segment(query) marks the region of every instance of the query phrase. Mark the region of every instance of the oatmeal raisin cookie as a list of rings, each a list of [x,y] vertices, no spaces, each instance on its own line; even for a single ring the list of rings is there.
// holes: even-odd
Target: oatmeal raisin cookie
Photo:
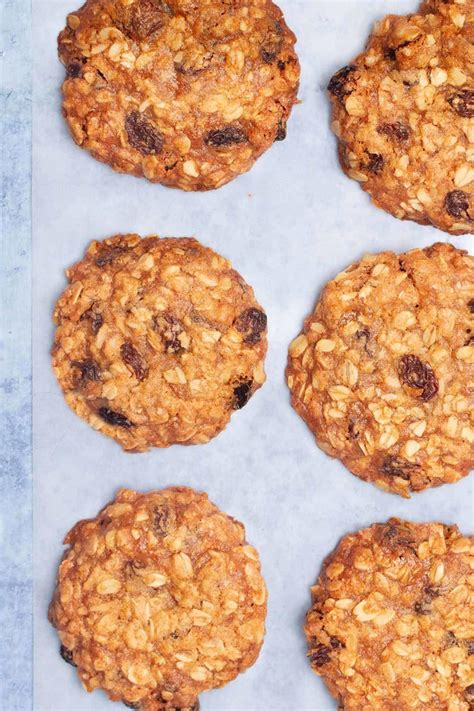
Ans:
[[[205,190],[219,187],[251,168],[256,159],[276,141],[285,138],[287,120],[296,98],[299,80],[299,64],[294,49],[295,37],[286,25],[281,10],[269,0],[128,0],[88,0],[82,8],[68,16],[66,27],[59,36],[59,55],[67,71],[63,87],[63,112],[75,142],[117,171],[145,177],[152,181],[187,190]]]
[[[474,2],[470,0],[426,0],[418,14],[403,16],[389,15],[377,23],[364,52],[333,76],[328,86],[333,105],[333,130],[339,140],[339,154],[343,170],[367,191],[376,205],[401,219],[410,219],[455,234],[474,233]]]
[[[456,482],[474,467],[474,257],[447,244],[436,244],[430,248],[413,250],[399,255],[389,252],[365,256],[327,284],[312,314],[306,319],[303,332],[290,344],[287,378],[292,395],[292,404],[314,433],[317,443],[327,454],[339,458],[356,476],[402,496],[447,482]]]
[[[79,521],[67,535],[65,541],[68,546],[59,569],[56,588],[49,610],[49,619],[58,630],[63,658],[74,665],[86,690],[103,689],[109,697],[141,711],[198,710],[197,696],[203,691],[224,685],[256,662],[263,641],[267,596],[257,551],[246,542],[244,526],[219,510],[203,493],[177,487],[143,494],[123,489],[94,519]]]
[[[474,700],[474,538],[461,536],[457,527],[433,523],[421,524],[392,519],[385,524],[378,524],[344,537],[336,549],[325,561],[321,575],[312,590],[312,604],[306,619],[305,631],[309,646],[308,656],[314,672],[323,677],[331,693],[345,711],[473,711]]]
[[[165,447],[175,443],[192,444],[207,442],[225,427],[234,411],[243,407],[265,380],[263,364],[267,346],[266,316],[255,299],[252,290],[226,260],[194,239],[149,237],[142,239],[137,235],[129,234],[91,243],[83,260],[67,270],[69,284],[57,302],[54,314],[57,327],[53,349],[53,367],[67,402],[74,411],[96,429],[114,438],[125,450],[144,451],[151,447]]]

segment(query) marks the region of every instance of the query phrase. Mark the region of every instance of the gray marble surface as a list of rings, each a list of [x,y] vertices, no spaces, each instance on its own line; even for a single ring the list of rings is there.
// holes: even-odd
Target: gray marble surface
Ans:
[[[276,144],[249,173],[220,190],[204,194],[184,194],[113,172],[73,145],[61,118],[59,88],[63,73],[56,57],[55,39],[67,12],[77,5],[59,0],[33,0],[35,49],[33,163],[33,318],[34,398],[35,710],[40,711],[111,711],[114,707],[100,691],[89,696],[82,690],[73,670],[59,658],[57,636],[45,618],[65,533],[77,519],[94,515],[121,485],[144,490],[180,483],[206,490],[217,505],[246,524],[249,541],[259,549],[269,590],[268,630],[260,658],[252,669],[224,688],[202,695],[202,711],[329,711],[337,707],[307,664],[301,625],[310,600],[309,591],[323,559],[345,533],[393,515],[419,520],[434,519],[458,523],[465,532],[472,532],[473,478],[421,494],[408,502],[382,492],[356,478],[317,448],[308,429],[291,409],[284,379],[287,345],[298,332],[324,282],[367,251],[398,250],[427,245],[447,237],[434,229],[400,222],[373,207],[357,184],[345,178],[336,162],[335,143],[329,129],[329,108],[324,88],[331,74],[360,50],[371,23],[383,13],[415,9],[416,0],[288,1],[282,3],[288,22],[299,38],[298,48],[302,64],[301,104],[294,109],[285,143]],[[269,317],[268,382],[243,411],[236,413],[228,429],[208,445],[125,455],[114,442],[93,431],[67,408],[51,371],[49,351],[53,333],[51,314],[55,300],[65,285],[64,268],[80,258],[89,240],[127,231],[168,235],[193,235],[228,257],[254,288]],[[455,243],[473,251],[471,238],[455,238]]]

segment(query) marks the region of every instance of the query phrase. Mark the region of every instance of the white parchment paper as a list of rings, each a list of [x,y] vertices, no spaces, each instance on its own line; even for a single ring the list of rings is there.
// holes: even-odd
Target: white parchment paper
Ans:
[[[301,626],[310,601],[309,586],[315,581],[322,561],[343,534],[395,515],[421,521],[432,519],[457,523],[465,533],[473,533],[473,477],[403,500],[362,482],[317,448],[309,431],[290,406],[284,375],[288,343],[298,332],[324,283],[367,251],[404,250],[449,238],[435,229],[399,221],[373,207],[358,185],[344,176],[337,163],[334,137],[329,130],[329,105],[324,89],[331,74],[361,50],[372,22],[385,13],[414,11],[417,0],[282,0],[287,21],[296,34],[302,67],[301,104],[294,108],[285,142],[275,144],[247,174],[215,192],[188,194],[115,173],[73,145],[61,116],[59,87],[64,73],[56,54],[56,39],[67,13],[76,9],[79,1],[33,0],[34,112],[33,168],[34,334],[35,642],[35,711],[112,711],[114,707],[101,691],[89,696],[81,687],[73,668],[66,665],[58,655],[58,639],[46,616],[64,535],[78,519],[95,515],[121,485],[143,490],[177,484],[205,490],[219,507],[245,523],[249,541],[259,549],[270,592],[266,641],[256,666],[224,688],[201,695],[202,711],[329,711],[337,707],[305,660],[306,647]],[[89,241],[127,231],[175,236],[193,235],[228,258],[254,288],[269,317],[268,382],[241,412],[236,413],[226,431],[206,445],[131,455],[81,421],[65,404],[50,367],[53,304],[65,285],[64,268],[81,258]],[[473,237],[452,239],[453,243],[474,253]]]

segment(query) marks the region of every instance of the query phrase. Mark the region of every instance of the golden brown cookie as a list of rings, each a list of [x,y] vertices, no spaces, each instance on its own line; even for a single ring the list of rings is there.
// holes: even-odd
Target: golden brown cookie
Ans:
[[[83,7],[67,17],[67,26],[59,36],[59,56],[66,68],[66,78],[63,85],[63,112],[75,142],[117,171],[145,177],[152,181],[187,190],[206,190],[219,187],[251,168],[256,159],[276,141],[285,138],[287,121],[297,95],[299,79],[299,62],[294,50],[295,37],[286,25],[281,10],[269,0],[130,0],[88,0]]]
[[[336,549],[325,561],[321,575],[312,590],[312,605],[306,618],[305,631],[309,646],[309,657],[313,671],[322,676],[329,690],[344,711],[473,711],[474,701],[474,538],[461,536],[457,527],[433,523],[421,524],[391,519],[385,524],[377,524],[344,537]]]
[[[264,636],[267,596],[257,551],[246,542],[244,526],[222,512],[208,500],[207,495],[188,488],[177,487],[143,494],[123,489],[95,518],[78,522],[64,539],[68,548],[59,569],[56,588],[49,610],[49,619],[58,630],[63,658],[74,665],[86,690],[103,689],[112,700],[119,700],[142,711],[167,711],[191,707],[196,711],[197,696],[203,691],[224,685],[256,662]]]
[[[367,191],[376,205],[401,219],[409,219],[456,234],[474,233],[474,3],[470,0],[426,0],[418,14],[403,16],[389,15],[377,23],[364,52],[333,76],[328,86],[333,105],[333,130],[339,140],[339,154],[343,170]]]
[[[56,304],[54,315],[57,326],[53,351],[53,368],[70,407],[96,429],[114,438],[125,450],[144,451],[151,447],[166,447],[174,443],[191,444],[207,442],[226,426],[233,411],[242,408],[265,380],[264,361],[267,345],[266,316],[256,301],[252,290],[226,260],[194,239],[146,237],[130,234],[91,243],[83,260],[67,270],[69,284]]]
[[[327,454],[339,458],[352,473],[384,489],[401,495],[460,479],[474,467],[474,257],[447,244],[436,244],[430,248],[413,250],[399,255],[389,252],[365,256],[326,285],[313,312],[305,321],[303,332],[290,344],[287,378],[292,395],[292,404],[314,433],[317,443]]]

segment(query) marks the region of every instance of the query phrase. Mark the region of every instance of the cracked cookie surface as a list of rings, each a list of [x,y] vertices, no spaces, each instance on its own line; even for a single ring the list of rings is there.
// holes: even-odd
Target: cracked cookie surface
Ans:
[[[248,170],[263,152],[286,135],[286,124],[297,94],[299,79],[299,64],[294,49],[295,37],[286,24],[280,9],[268,0],[198,0],[88,0],[80,10],[68,16],[66,27],[58,37],[59,55],[66,68],[66,78],[63,85],[63,112],[75,142],[119,172],[129,173],[184,190],[205,190],[219,187]]]
[[[314,433],[318,445],[329,455],[339,458],[352,473],[386,490],[405,496],[411,492],[456,481],[467,474],[474,466],[474,257],[447,244],[436,244],[426,249],[416,249],[399,255],[389,252],[365,256],[326,285],[313,312],[305,321],[303,332],[290,344],[287,376],[293,406]]]
[[[257,551],[245,541],[245,526],[219,510],[204,494],[182,486],[143,494],[124,489],[95,518],[78,522],[65,537],[67,548],[59,569],[56,588],[49,610],[49,619],[58,630],[63,658],[74,665],[86,690],[103,689],[112,700],[120,700],[141,711],[198,710],[197,695],[203,691],[224,685],[256,662],[263,641],[267,596]]]
[[[331,693],[345,711],[408,711],[414,709],[429,711],[472,711],[474,700],[474,538],[461,536],[457,527],[433,523],[421,524],[392,519],[385,524],[377,524],[343,538],[334,552],[326,559],[320,576],[312,591],[312,604],[306,618],[305,631],[309,647],[308,655],[313,671],[323,677]]]
[[[474,233],[474,3],[470,0],[426,0],[418,14],[403,16],[389,15],[377,23],[364,52],[332,77],[328,89],[333,105],[333,130],[338,139],[341,165],[348,176],[358,181],[363,189],[369,193],[375,205],[401,219],[410,219],[455,234]]]
[[[251,289],[225,259],[192,238],[161,238],[154,236],[141,239],[138,235],[130,234],[91,243],[83,260],[67,270],[69,284],[56,304],[54,318],[57,325],[53,350],[53,368],[69,406],[93,427],[116,440],[125,450],[144,451],[151,447],[165,447],[175,443],[194,444],[207,442],[226,426],[234,410],[241,409],[265,380],[264,361],[267,346],[266,331],[267,320]]]

